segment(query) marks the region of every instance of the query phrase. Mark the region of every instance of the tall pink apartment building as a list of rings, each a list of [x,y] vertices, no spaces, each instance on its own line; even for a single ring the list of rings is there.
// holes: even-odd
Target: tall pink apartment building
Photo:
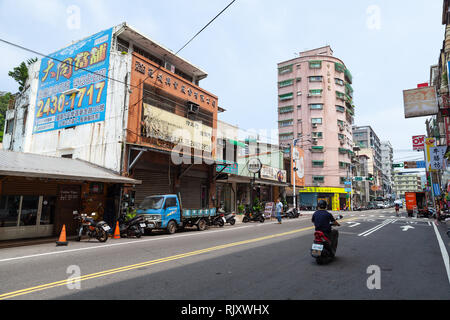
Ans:
[[[342,209],[345,204],[349,205],[349,198],[348,189],[352,187],[345,184],[351,174],[350,170],[351,158],[353,152],[352,127],[354,116],[352,76],[343,61],[333,56],[333,52],[330,46],[302,52],[298,58],[278,63],[278,111],[279,143],[286,148],[292,145],[294,139],[299,139],[297,144],[304,148],[305,154],[305,188],[299,190],[299,201],[300,205],[314,208],[319,200],[324,199],[329,203],[329,209],[336,210]]]

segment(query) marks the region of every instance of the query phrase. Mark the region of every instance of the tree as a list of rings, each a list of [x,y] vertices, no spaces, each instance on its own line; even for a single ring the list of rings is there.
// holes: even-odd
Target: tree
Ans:
[[[33,59],[29,59],[25,62],[22,62],[19,66],[14,68],[13,71],[11,71],[7,74],[11,77],[17,82],[19,83],[19,92],[22,92],[25,86],[25,84],[28,78],[28,67],[39,59],[35,58],[31,58]]]
[[[4,128],[5,123],[6,111],[8,107],[9,102],[11,98],[11,93],[7,93],[3,95],[0,95],[0,144],[3,140]]]

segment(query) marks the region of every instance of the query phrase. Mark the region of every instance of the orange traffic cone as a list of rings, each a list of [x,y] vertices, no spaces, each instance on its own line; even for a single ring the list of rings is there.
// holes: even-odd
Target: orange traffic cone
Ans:
[[[115,230],[113,238],[115,239],[119,239],[121,238],[120,235],[119,222],[117,221]]]
[[[68,243],[66,239],[66,233],[65,224],[64,224],[61,231],[59,239],[56,243],[57,246],[67,246],[68,244]]]

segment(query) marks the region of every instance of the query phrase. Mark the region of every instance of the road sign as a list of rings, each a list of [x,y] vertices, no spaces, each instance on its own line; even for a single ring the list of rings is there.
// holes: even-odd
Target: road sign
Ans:
[[[393,168],[404,168],[404,163],[399,163],[397,164],[393,164]]]
[[[354,177],[354,180],[357,181],[363,181],[363,177]]]
[[[345,188],[345,192],[350,192],[353,190],[350,188]]]
[[[350,181],[345,181],[344,184],[347,185],[352,185],[352,182]]]

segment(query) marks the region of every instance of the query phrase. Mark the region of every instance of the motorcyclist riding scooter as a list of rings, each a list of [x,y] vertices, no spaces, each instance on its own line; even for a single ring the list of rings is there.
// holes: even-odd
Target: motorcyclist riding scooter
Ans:
[[[328,205],[326,201],[322,200],[318,204],[319,210],[314,213],[312,217],[312,222],[314,223],[316,231],[314,235],[315,239],[311,250],[311,254],[316,260],[318,264],[322,264],[330,261],[334,259],[336,252],[338,243],[338,239],[339,235],[338,231],[331,228],[332,225],[337,226],[341,226],[336,220],[331,213],[326,210]]]
[[[395,205],[396,216],[399,216],[399,205],[397,202]]]

